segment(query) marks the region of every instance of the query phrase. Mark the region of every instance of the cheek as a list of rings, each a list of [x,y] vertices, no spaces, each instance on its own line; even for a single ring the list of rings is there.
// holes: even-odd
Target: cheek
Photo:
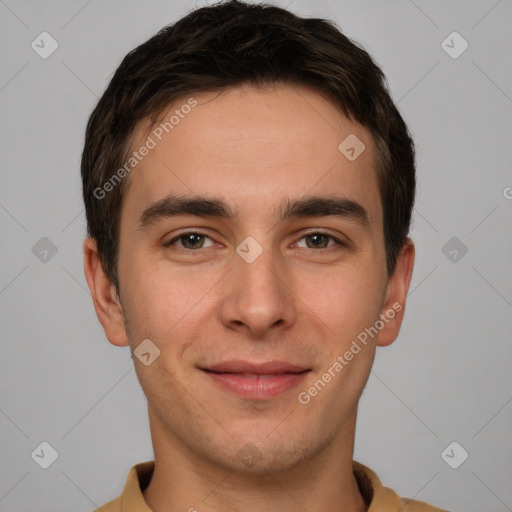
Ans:
[[[124,298],[123,303],[125,317],[129,320],[133,335],[137,338],[148,338],[157,341],[165,331],[171,329],[173,324],[179,316],[183,301],[178,299],[183,291],[176,287],[169,286],[168,282],[163,277],[158,269],[157,265],[149,265],[131,258],[126,258],[122,268],[120,264],[121,293]],[[121,274],[121,268],[126,270]]]
[[[382,278],[376,274],[372,267],[350,267],[331,269],[327,272],[317,273],[315,279],[301,277],[298,295],[312,312],[329,327],[331,331],[340,342],[350,339],[378,318],[380,311],[383,293],[383,287]]]
[[[164,264],[132,261],[131,274],[125,277],[126,287],[126,299],[125,315],[129,320],[136,341],[140,339],[149,338],[161,347],[166,347],[166,351],[174,353],[184,351],[183,346],[187,339],[192,339],[203,324],[200,319],[205,316],[205,310],[210,302],[205,296],[219,278],[211,274],[196,273],[192,271],[171,269]]]

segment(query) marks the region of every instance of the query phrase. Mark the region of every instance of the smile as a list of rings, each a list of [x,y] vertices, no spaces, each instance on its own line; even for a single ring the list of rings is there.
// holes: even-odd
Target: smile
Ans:
[[[307,368],[279,361],[272,361],[265,363],[252,363],[244,361],[229,361],[201,369],[206,376],[223,389],[243,399],[261,400],[273,398],[300,385],[311,370]]]

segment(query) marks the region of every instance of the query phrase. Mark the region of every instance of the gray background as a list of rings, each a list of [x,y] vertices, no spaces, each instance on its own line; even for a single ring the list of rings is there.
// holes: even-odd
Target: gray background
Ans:
[[[354,458],[372,467],[384,483],[401,494],[457,511],[512,511],[512,392],[511,379],[512,237],[511,112],[512,108],[511,1],[366,1],[288,0],[276,3],[304,15],[328,17],[336,21],[345,33],[364,45],[386,72],[393,96],[417,143],[419,188],[412,235],[417,247],[417,258],[403,329],[395,344],[378,350],[374,369],[361,401]],[[132,464],[153,458],[145,403],[127,347],[117,348],[108,343],[95,315],[83,272],[82,241],[86,231],[78,169],[86,120],[124,54],[194,7],[194,2],[146,1],[28,1],[0,0],[1,73],[0,77],[2,181],[0,207],[2,262],[0,269],[0,306],[2,326],[0,427],[1,431],[0,511],[88,511],[119,495]],[[455,470],[444,461],[440,453],[455,440],[470,454],[467,460]],[[60,46],[49,58],[43,59],[30,46],[43,30],[49,32]],[[470,47],[456,59],[447,54],[440,43],[455,30],[461,34]],[[30,456],[43,440],[58,452],[58,459],[45,471]],[[58,252],[37,253],[47,242],[33,248],[43,236],[52,241]],[[461,452],[459,447],[449,454],[456,462]]]

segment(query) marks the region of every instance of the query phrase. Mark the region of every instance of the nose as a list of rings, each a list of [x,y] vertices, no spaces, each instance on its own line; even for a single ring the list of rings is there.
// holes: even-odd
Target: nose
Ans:
[[[228,275],[228,284],[224,290],[220,313],[222,322],[225,327],[234,330],[245,331],[246,336],[255,339],[265,338],[271,330],[285,329],[291,326],[296,320],[297,312],[290,280],[283,265],[279,260],[278,255],[274,255],[270,249],[264,249],[262,253],[253,261],[249,263],[237,254],[234,258],[234,267]]]

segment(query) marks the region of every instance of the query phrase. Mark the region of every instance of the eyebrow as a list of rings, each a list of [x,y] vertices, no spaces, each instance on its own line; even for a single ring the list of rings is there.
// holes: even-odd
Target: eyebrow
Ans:
[[[177,216],[190,215],[201,217],[226,219],[231,220],[237,218],[238,212],[233,210],[230,206],[221,199],[199,196],[179,196],[171,194],[162,199],[145,209],[140,218],[138,229],[143,229],[166,218]],[[342,219],[356,221],[366,228],[370,227],[369,215],[364,207],[359,203],[348,198],[327,196],[310,196],[295,200],[285,199],[278,212],[281,220],[290,218],[313,217],[335,216]]]

